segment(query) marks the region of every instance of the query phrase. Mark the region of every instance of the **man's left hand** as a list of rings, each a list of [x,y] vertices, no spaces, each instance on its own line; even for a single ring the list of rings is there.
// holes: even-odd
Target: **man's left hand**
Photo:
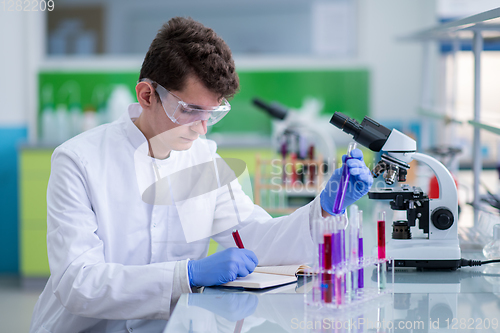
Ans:
[[[346,161],[346,155],[342,156],[343,166],[337,169],[334,172],[327,184],[325,188],[320,195],[320,201],[323,211],[333,216],[333,207],[340,184],[342,173],[342,169],[344,165],[347,165],[350,174],[349,181],[346,191],[343,206],[340,208],[343,210],[347,207],[355,202],[368,193],[373,183],[373,177],[370,171],[363,161],[363,153],[358,149],[354,149],[351,153],[351,158]]]

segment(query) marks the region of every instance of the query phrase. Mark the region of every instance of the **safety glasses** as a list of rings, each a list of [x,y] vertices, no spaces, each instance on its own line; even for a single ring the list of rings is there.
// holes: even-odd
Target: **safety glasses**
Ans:
[[[160,97],[163,108],[169,118],[175,123],[181,125],[191,124],[200,121],[207,121],[207,126],[213,125],[219,121],[230,111],[231,107],[228,101],[223,97],[222,102],[219,106],[205,106],[186,103],[180,98],[166,89],[156,82],[146,78],[141,80],[152,84]]]

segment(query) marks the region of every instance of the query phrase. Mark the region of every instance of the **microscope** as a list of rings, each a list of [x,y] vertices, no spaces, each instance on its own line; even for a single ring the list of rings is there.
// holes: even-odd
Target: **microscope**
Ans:
[[[368,193],[370,199],[379,200],[390,200],[391,209],[395,211],[396,220],[392,225],[392,237],[386,244],[386,256],[394,261],[394,267],[414,267],[418,269],[450,269],[454,270],[460,267],[461,252],[459,245],[457,224],[458,220],[458,199],[457,190],[453,177],[442,163],[430,156],[417,152],[416,141],[395,129],[391,130],[381,125],[369,117],[365,117],[361,124],[355,120],[339,112],[335,112],[330,123],[347,133],[352,135],[355,141],[375,152],[383,152],[381,159],[373,168],[372,173],[375,178],[383,174],[386,185],[393,185],[396,181],[405,182],[409,163],[414,160],[427,164],[435,174],[439,184],[439,198],[431,199],[418,187],[404,185],[397,188],[386,188],[379,190],[373,190]],[[412,236],[412,230],[418,231],[416,236]],[[422,232],[413,228],[418,225]]]

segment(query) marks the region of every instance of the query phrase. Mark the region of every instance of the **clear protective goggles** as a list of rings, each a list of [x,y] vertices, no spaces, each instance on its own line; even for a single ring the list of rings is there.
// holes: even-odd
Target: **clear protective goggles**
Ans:
[[[168,117],[176,124],[183,125],[195,123],[199,121],[207,121],[207,126],[213,125],[222,119],[231,109],[229,102],[223,97],[221,104],[217,106],[205,106],[186,103],[180,98],[166,89],[156,82],[146,78],[140,80],[152,84],[155,90],[157,91],[162,103],[163,108]]]

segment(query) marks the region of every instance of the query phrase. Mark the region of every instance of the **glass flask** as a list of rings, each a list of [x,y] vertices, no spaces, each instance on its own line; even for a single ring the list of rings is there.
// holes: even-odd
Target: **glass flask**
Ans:
[[[489,243],[484,246],[483,251],[484,256],[488,259],[496,259],[500,258],[500,224],[495,224],[493,227],[493,240]]]

